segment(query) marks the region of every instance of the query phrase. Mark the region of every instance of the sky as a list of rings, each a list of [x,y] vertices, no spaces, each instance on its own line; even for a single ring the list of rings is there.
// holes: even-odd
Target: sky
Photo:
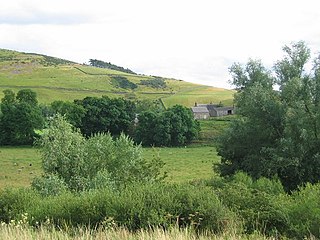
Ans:
[[[296,41],[304,40],[315,54],[320,53],[320,0],[154,0],[15,0],[1,2],[0,13],[0,48],[48,55],[86,64],[89,59],[98,59],[128,68],[138,73],[180,79],[190,82],[225,88],[233,88],[228,82],[230,78],[228,69],[233,63],[237,62],[245,64],[249,59],[260,59],[269,68],[283,56],[282,47]]]

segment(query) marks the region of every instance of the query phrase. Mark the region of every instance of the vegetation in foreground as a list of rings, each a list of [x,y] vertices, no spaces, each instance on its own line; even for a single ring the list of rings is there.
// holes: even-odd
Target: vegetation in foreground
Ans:
[[[43,239],[50,240],[54,240],[58,239],[63,240],[69,240],[73,239],[82,240],[91,240],[95,239],[99,240],[103,240],[107,239],[112,240],[165,240],[173,239],[178,240],[223,240],[227,239],[232,240],[271,240],[276,238],[261,235],[257,233],[250,235],[242,235],[236,232],[232,232],[232,231],[218,235],[208,233],[198,234],[191,228],[180,229],[176,227],[168,230],[163,230],[162,228],[158,228],[146,230],[142,229],[134,233],[122,228],[107,228],[105,229],[101,228],[97,230],[81,227],[70,230],[70,232],[62,231],[49,227],[32,228],[28,226],[22,226],[2,225],[0,228],[0,239],[11,240],[21,239],[26,240],[39,240]]]
[[[194,186],[189,184],[175,184],[153,183],[128,185],[117,190],[110,188],[97,189],[78,193],[67,191],[55,196],[44,196],[31,189],[6,189],[0,191],[0,221],[10,224],[25,221],[28,225],[36,227],[50,223],[49,226],[68,232],[75,227],[87,227],[91,229],[108,226],[123,228],[134,232],[142,229],[146,230],[158,227],[167,230],[178,225],[181,229],[192,228],[198,234],[212,234],[223,235],[230,232],[230,228],[239,235],[245,234],[249,235],[257,233],[266,236],[280,238],[301,239],[312,236],[319,238],[320,204],[319,200],[320,184],[313,185],[309,184],[294,192],[290,195],[285,192],[279,180],[271,180],[263,178],[256,181],[243,173],[238,173],[231,179],[216,178],[205,185],[198,183]]]

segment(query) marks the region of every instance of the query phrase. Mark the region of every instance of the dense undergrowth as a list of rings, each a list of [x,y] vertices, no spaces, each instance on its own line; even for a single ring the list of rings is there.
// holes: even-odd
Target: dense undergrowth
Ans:
[[[78,193],[65,192],[57,196],[44,197],[28,188],[2,190],[0,194],[0,221],[8,224],[12,223],[25,222],[29,225],[36,228],[45,224],[66,230],[75,227],[88,227],[92,229],[97,229],[101,227],[113,228],[118,227],[124,228],[130,231],[136,231],[160,228],[165,230],[173,227],[186,228],[192,228],[198,233],[208,232],[218,234],[222,234],[232,229],[237,233],[251,235],[257,233],[278,238],[283,237],[300,239],[311,236],[320,237],[319,225],[320,217],[320,184],[310,185],[309,184],[290,194],[286,193],[278,180],[269,180],[264,178],[254,181],[244,173],[239,173],[229,179],[216,178],[209,182],[177,185],[158,183],[129,185],[118,190],[108,189],[91,190]]]

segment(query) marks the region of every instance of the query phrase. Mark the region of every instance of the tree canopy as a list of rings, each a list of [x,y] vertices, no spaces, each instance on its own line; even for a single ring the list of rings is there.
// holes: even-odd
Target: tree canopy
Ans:
[[[40,110],[35,92],[29,89],[22,89],[16,94],[11,90],[4,90],[4,96],[1,101],[0,128],[0,145],[18,145],[33,144],[34,139],[37,135],[35,132],[36,129],[41,129],[44,124],[44,119]]]
[[[106,96],[100,98],[94,97],[87,97],[81,100],[76,100],[75,103],[83,107],[85,111],[85,113],[82,119],[80,127],[82,133],[88,136],[96,133],[109,132],[113,135],[119,135],[121,132],[128,133],[130,127],[133,123],[135,116],[135,105],[133,102],[120,98],[116,98],[112,99]]]
[[[188,108],[178,105],[173,106],[173,107],[161,112],[146,111],[139,114],[138,119],[139,121],[136,130],[136,141],[140,142],[144,145],[167,146],[180,146],[189,143],[196,138],[199,132],[200,128],[198,122],[194,118],[191,112]]]
[[[272,70],[268,70],[259,60],[250,60],[245,66],[235,62],[229,69],[232,76],[232,83],[238,91],[235,95],[235,105],[240,118],[232,123],[231,127],[220,139],[218,151],[222,158],[219,168],[222,175],[229,175],[241,170],[256,178],[263,176],[269,177],[278,176],[289,191],[306,182],[318,182],[320,178],[320,151],[319,147],[320,107],[319,103],[320,91],[320,56],[313,61],[313,67],[310,72],[306,72],[306,65],[311,57],[310,50],[303,41],[283,47],[284,55],[283,59],[277,61]]]
[[[105,68],[119,71],[132,74],[137,74],[131,70],[127,68],[124,68],[120,66],[118,66],[109,62],[105,62],[101,60],[93,59],[89,59],[89,64],[92,66],[101,68]]]

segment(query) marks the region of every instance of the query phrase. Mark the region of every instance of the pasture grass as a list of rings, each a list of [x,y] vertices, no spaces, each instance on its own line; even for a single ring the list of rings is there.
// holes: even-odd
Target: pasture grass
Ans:
[[[217,163],[220,161],[220,157],[217,154],[215,147],[211,146],[185,146],[187,147],[173,148],[144,148],[144,154],[147,159],[151,159],[153,155],[158,155],[165,163],[163,171],[168,173],[166,181],[170,182],[179,183],[193,181],[211,179],[213,172],[212,167],[213,163]]]
[[[195,143],[206,144],[214,144],[216,141],[218,137],[229,125],[231,120],[237,118],[237,116],[235,115],[231,115],[227,116],[221,117],[216,117],[205,120],[199,120],[201,129],[200,133],[199,138]]]
[[[205,179],[209,179],[212,174],[212,163],[220,161],[213,146],[186,146],[188,147],[174,148],[144,148],[144,155],[146,159],[151,159],[155,154],[159,154],[160,158],[165,162],[164,171],[168,173],[167,182],[185,182]],[[30,147],[0,147],[1,170],[0,173],[0,188],[9,187],[16,187],[29,186],[33,178],[42,174],[43,172],[41,166],[41,157],[36,148]]]
[[[191,87],[181,88],[178,87],[179,90],[173,95],[168,96],[163,98],[163,101],[166,107],[170,107],[177,104],[182,105],[187,107],[191,107],[195,105],[195,103],[201,103],[205,104],[212,103],[220,103],[220,102],[226,106],[229,106],[233,104],[233,97],[234,91],[230,90],[212,87],[206,86],[196,85]]]
[[[42,173],[40,156],[36,149],[31,147],[0,147],[0,159],[1,163],[0,180],[0,188],[11,187],[18,187],[29,186],[31,181],[35,176],[39,176]]]

